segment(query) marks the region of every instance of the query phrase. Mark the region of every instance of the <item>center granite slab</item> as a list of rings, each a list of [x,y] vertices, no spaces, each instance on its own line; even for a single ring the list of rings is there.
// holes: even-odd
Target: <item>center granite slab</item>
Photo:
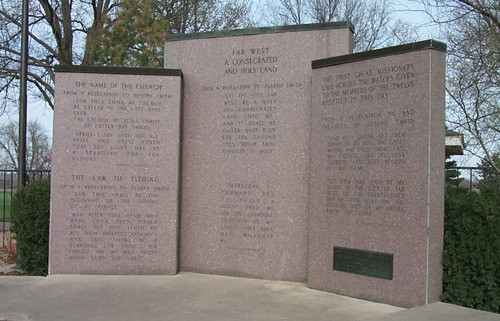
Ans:
[[[349,53],[352,47],[352,26],[347,22],[282,28],[264,28],[205,34],[169,36],[165,46],[165,68],[182,68],[184,79],[183,163],[182,168],[182,214],[180,234],[180,269],[184,271],[291,281],[305,281],[307,276],[307,261],[310,106],[311,92],[311,60]]]

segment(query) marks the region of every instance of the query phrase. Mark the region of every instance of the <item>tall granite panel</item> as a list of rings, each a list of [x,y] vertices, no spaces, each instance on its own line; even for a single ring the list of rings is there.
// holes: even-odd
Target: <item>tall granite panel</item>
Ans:
[[[311,159],[308,285],[312,288],[404,307],[412,307],[438,301],[441,293],[444,201],[444,107],[445,45],[432,41],[418,43],[329,59],[313,61]]]
[[[49,274],[173,274],[177,272],[179,174],[181,73],[177,70],[72,67],[62,66],[56,69],[56,77],[51,216],[49,260]]]
[[[311,60],[349,53],[352,47],[352,27],[348,22],[294,27],[253,29],[168,37],[165,49],[165,63],[167,68],[182,68],[185,83],[183,137],[182,192],[182,214],[180,234],[180,268],[185,271],[281,280],[305,281],[307,276],[308,187]]]

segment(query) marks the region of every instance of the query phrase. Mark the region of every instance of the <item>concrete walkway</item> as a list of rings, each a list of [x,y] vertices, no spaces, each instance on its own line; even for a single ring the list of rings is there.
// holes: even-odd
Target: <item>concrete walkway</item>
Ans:
[[[165,320],[186,321],[255,321],[278,320],[350,321],[361,320],[429,320],[436,321],[447,320],[462,321],[468,320],[500,321],[500,315],[476,311],[440,303],[420,308],[407,310],[391,306],[308,289],[304,284],[297,283],[259,280],[189,273],[183,272],[176,276],[96,276],[74,275],[54,275],[47,277],[0,276],[0,320],[19,321],[23,320],[54,321],[62,320],[67,321],[143,321]]]

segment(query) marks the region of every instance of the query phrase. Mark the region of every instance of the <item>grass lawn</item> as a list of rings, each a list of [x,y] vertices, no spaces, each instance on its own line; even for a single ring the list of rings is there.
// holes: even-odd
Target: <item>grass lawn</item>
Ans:
[[[0,191],[0,222],[7,221],[5,222],[10,222],[11,218],[11,193],[10,189],[5,191]]]

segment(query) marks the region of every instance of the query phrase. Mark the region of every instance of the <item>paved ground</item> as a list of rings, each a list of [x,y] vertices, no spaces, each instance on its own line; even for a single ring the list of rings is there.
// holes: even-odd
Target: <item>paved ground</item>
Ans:
[[[371,319],[368,321],[500,321],[500,314],[490,313],[462,307],[454,305],[439,302],[428,305],[406,310],[383,316],[379,316]]]
[[[59,320],[70,321],[143,321],[167,320],[184,321],[227,321],[306,320],[320,321],[395,320],[469,321],[473,320],[500,321],[500,315],[481,312],[440,303],[421,308],[406,310],[395,307],[308,289],[305,285],[298,283],[258,280],[189,273],[181,273],[176,276],[105,276],[53,275],[48,277],[0,276],[0,320],[19,321],[24,320],[55,321]]]

